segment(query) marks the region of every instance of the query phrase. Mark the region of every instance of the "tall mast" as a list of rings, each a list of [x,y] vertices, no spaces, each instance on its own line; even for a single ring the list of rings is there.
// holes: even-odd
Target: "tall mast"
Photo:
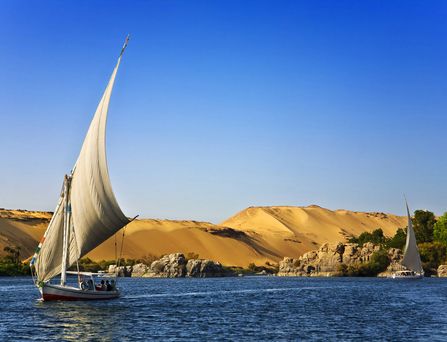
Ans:
[[[65,175],[64,182],[64,209],[63,214],[64,214],[63,237],[63,249],[61,271],[61,284],[63,287],[66,283],[66,275],[68,259],[68,252],[70,235],[71,213],[71,205],[69,196],[72,176]]]
[[[120,58],[123,54],[127,46],[130,39],[130,35],[129,33],[126,37],[126,38],[121,51],[119,56]]]

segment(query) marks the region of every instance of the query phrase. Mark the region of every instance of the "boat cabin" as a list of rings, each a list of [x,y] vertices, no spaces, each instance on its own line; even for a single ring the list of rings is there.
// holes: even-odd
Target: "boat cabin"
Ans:
[[[416,276],[416,273],[414,271],[406,270],[401,270],[403,271],[398,271],[397,270],[396,275],[404,277],[407,276],[411,277],[412,276]]]
[[[92,273],[94,272],[83,272],[67,271],[66,273],[69,275],[74,275],[78,276],[78,285],[80,290],[87,291],[117,291],[116,284],[116,275],[110,275],[104,272]]]

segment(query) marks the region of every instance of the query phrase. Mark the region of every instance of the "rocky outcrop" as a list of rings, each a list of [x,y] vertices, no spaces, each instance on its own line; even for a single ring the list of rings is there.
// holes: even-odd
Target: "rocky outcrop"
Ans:
[[[304,276],[311,273],[304,272],[304,268],[302,264],[301,266],[301,258],[299,259],[295,259],[287,257],[286,257],[281,261],[279,263],[279,271],[277,275],[280,276]]]
[[[440,277],[447,277],[447,265],[440,265],[437,270],[437,276]]]
[[[139,263],[132,266],[122,266],[118,267],[115,265],[109,265],[108,273],[115,273],[119,276],[146,277],[166,278],[187,277],[198,277],[202,278],[207,277],[219,277],[233,275],[232,273],[224,269],[220,263],[211,260],[195,259],[187,260],[183,254],[178,253],[163,256],[160,260],[156,260],[149,266],[143,263]]]
[[[370,243],[366,243],[362,246],[352,243],[343,243],[333,244],[325,243],[317,250],[307,252],[297,259],[289,258],[284,258],[279,264],[279,269],[278,276],[336,276],[340,275],[340,269],[341,265],[348,265],[358,264],[370,261],[372,254],[380,249],[380,246]],[[397,254],[395,250],[392,255]]]
[[[111,274],[115,274],[119,277],[130,277],[132,273],[132,266],[125,266],[109,265],[107,272]]]
[[[183,254],[179,253],[164,255],[162,258],[153,262],[145,276],[156,277],[186,277],[186,267],[187,261]]]
[[[187,276],[192,277],[220,277],[228,275],[228,271],[227,273],[219,262],[215,262],[211,260],[192,259],[188,261],[186,266]]]
[[[140,263],[139,263],[132,266],[132,277],[142,277],[148,272],[149,268],[146,264]]]

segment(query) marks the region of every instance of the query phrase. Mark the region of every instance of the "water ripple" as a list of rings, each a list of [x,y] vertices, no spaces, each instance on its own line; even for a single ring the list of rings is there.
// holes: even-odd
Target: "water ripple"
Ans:
[[[381,279],[311,278],[244,277],[240,278],[188,279],[121,279],[119,284],[125,295],[117,300],[94,302],[40,302],[30,278],[0,278],[2,305],[0,312],[0,339],[9,340],[46,341],[50,340],[65,341],[93,340],[104,341],[118,340],[127,341],[161,340],[165,341],[196,340],[259,340],[263,341],[314,340],[427,340],[447,340],[447,314],[445,308],[447,301],[447,281],[443,279],[428,279],[410,282],[395,282]]]

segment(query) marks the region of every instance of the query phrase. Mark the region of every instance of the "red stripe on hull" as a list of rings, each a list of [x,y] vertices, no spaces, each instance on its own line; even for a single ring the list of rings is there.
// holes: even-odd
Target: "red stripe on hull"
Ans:
[[[52,294],[43,294],[42,297],[44,301],[55,301],[59,300],[68,301],[75,301],[94,300],[106,300],[118,298],[117,296],[107,297],[105,296],[101,298],[102,297],[95,297],[91,298],[85,297],[79,298],[81,297],[76,297],[64,296]]]

